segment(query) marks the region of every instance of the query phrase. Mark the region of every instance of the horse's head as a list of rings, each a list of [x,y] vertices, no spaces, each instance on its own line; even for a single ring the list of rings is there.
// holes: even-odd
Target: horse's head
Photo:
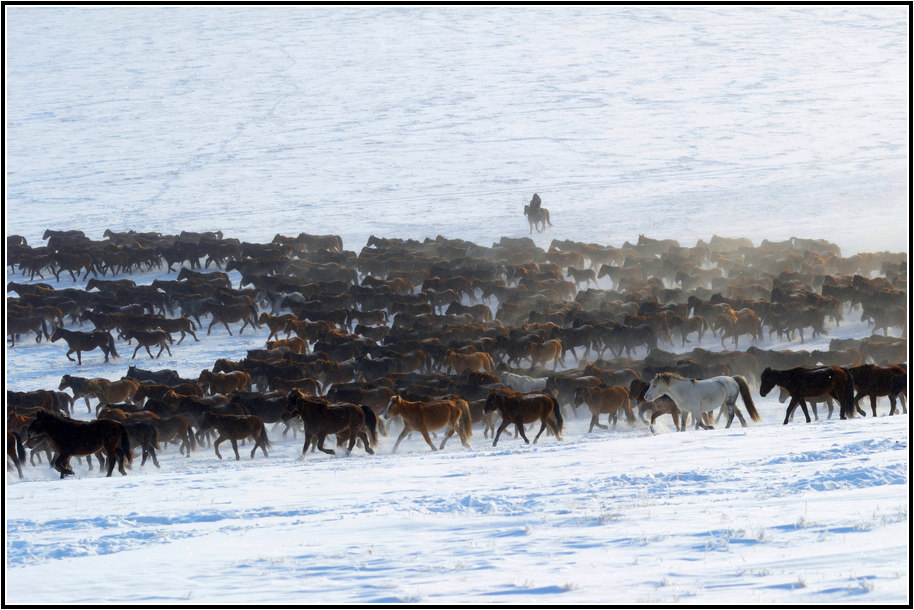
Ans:
[[[388,420],[400,413],[399,409],[401,400],[398,394],[391,395],[391,397],[386,407],[380,415],[386,420]]]
[[[483,408],[483,413],[489,413],[497,409],[504,399],[504,395],[496,391],[490,391]]]
[[[70,385],[71,381],[69,375],[66,374],[62,376],[61,381],[59,385],[58,390],[63,390]]]
[[[50,337],[50,341],[52,342],[56,342],[58,340],[63,336],[62,332],[62,328],[58,326],[53,332]]]
[[[775,375],[770,367],[766,367],[761,375],[759,392],[762,397],[765,397],[775,384]]]
[[[665,393],[666,388],[668,384],[666,379],[659,374],[654,377],[644,394],[645,401],[652,401]]]

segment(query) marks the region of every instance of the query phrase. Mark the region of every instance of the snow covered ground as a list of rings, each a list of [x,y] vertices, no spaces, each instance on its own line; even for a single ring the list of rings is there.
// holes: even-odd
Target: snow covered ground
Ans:
[[[908,6],[625,7],[142,7],[6,7],[6,230],[40,246],[45,228],[79,228],[98,240],[104,230],[216,230],[248,241],[269,241],[275,234],[336,233],[357,252],[369,236],[462,238],[484,245],[529,231],[521,209],[539,191],[555,226],[532,237],[544,248],[555,238],[619,245],[642,234],[692,244],[713,234],[779,240],[793,236],[834,240],[843,252],[908,251]],[[642,425],[587,434],[588,417],[569,418],[564,441],[545,436],[533,447],[503,436],[496,448],[476,430],[469,451],[455,442],[433,455],[421,439],[408,439],[395,455],[388,436],[376,456],[300,456],[301,442],[271,431],[271,455],[219,461],[209,448],[184,459],[171,449],[161,452],[161,470],[148,465],[108,479],[78,463],[78,477],[61,481],[42,464],[5,479],[5,604],[551,604],[910,604],[909,416],[855,418],[783,425],[783,404],[754,394],[764,422],[747,427],[676,433],[666,419],[654,436]],[[6,349],[6,385],[10,390],[55,389],[63,373],[119,378],[127,370],[129,355],[106,365],[95,351],[79,369],[64,358],[62,345],[28,342]],[[264,343],[267,329],[234,337],[216,328],[199,343],[184,343],[155,363],[138,354],[137,365],[195,375],[221,357],[233,359]],[[803,344],[762,341],[762,348],[825,348],[828,338],[869,336],[868,326],[851,317],[828,337]],[[702,347],[721,348],[710,336]]]

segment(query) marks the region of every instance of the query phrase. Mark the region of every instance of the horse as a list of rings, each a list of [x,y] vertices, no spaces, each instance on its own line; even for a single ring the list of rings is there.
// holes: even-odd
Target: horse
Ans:
[[[335,456],[335,451],[324,447],[325,437],[330,434],[336,434],[339,442],[344,438],[348,439],[347,456],[353,449],[358,438],[362,441],[366,453],[373,454],[372,445],[377,445],[377,419],[370,407],[357,405],[347,402],[331,403],[326,398],[307,395],[296,389],[287,393],[288,405],[281,419],[286,422],[296,416],[300,416],[304,424],[305,439],[301,455],[306,455],[309,446],[313,440],[320,451]],[[366,427],[369,434],[364,431]]]
[[[502,417],[502,422],[495,434],[493,442],[493,447],[497,445],[498,438],[508,425],[513,424],[528,445],[530,440],[526,437],[523,424],[541,421],[541,427],[534,439],[534,444],[548,425],[553,431],[558,439],[562,438],[563,419],[558,401],[552,395],[539,393],[523,394],[509,390],[491,389],[487,397],[483,412],[489,413],[497,409]]]
[[[761,418],[752,400],[748,385],[743,376],[718,376],[705,379],[686,378],[671,372],[661,372],[654,376],[644,396],[645,400],[653,400],[664,394],[672,398],[680,410],[691,413],[695,421],[695,427],[710,429],[714,426],[705,425],[702,420],[702,413],[712,411],[719,406],[726,405],[728,412],[727,428],[731,426],[735,413],[744,428],[748,425],[736,404],[736,399],[741,396],[751,419],[756,422],[760,422]],[[683,412],[681,429],[685,429],[685,416]]]
[[[775,370],[768,367],[762,372],[760,384],[760,395],[764,398],[776,384],[791,393],[791,400],[787,408],[783,425],[787,424],[793,411],[798,404],[802,407],[807,423],[811,422],[805,400],[808,397],[816,398],[831,395],[840,403],[840,419],[846,419],[854,416],[854,382],[847,370],[836,366],[814,368],[796,367],[785,370]]]
[[[542,377],[536,378],[512,373],[506,371],[500,375],[499,380],[502,384],[515,391],[526,393],[533,392],[541,392],[545,390],[549,379],[548,377]]]
[[[137,353],[140,349],[145,347],[151,359],[153,358],[151,353],[150,346],[159,346],[160,348],[155,358],[159,358],[163,350],[167,350],[169,356],[173,356],[167,343],[174,343],[169,333],[163,330],[152,330],[148,331],[127,329],[121,333],[121,337],[128,340],[136,339],[138,343],[133,355],[130,359],[134,359]]]
[[[573,277],[576,286],[583,283],[585,287],[592,283],[597,286],[596,272],[592,268],[580,269],[569,265],[566,270],[566,277]]]
[[[251,383],[251,375],[243,371],[235,371],[223,374],[219,373],[213,373],[208,369],[204,369],[200,374],[198,380],[210,394],[227,394],[235,391],[239,391],[250,387]]]
[[[255,444],[251,451],[251,459],[253,459],[257,448],[261,448],[265,457],[267,454],[267,449],[271,447],[264,425],[263,421],[260,417],[252,415],[242,415],[216,414],[210,411],[205,411],[199,421],[199,429],[198,434],[214,428],[218,432],[218,436],[213,445],[218,459],[223,459],[217,446],[225,440],[229,440],[236,456],[236,461],[240,461],[237,440],[250,437],[254,438]]]
[[[556,339],[552,339],[539,343],[530,343],[527,348],[527,354],[531,360],[531,368],[536,366],[539,363],[545,367],[547,361],[551,360],[553,364],[553,370],[555,370],[560,362],[564,367],[565,363],[562,359],[562,345],[560,341]]]
[[[63,390],[66,388],[70,388],[73,393],[73,397],[74,401],[82,397],[84,400],[87,407],[87,412],[91,414],[91,407],[89,401],[89,396],[86,392],[85,387],[86,383],[89,379],[66,374],[62,376],[58,389]]]
[[[111,420],[99,419],[88,422],[82,422],[59,416],[41,409],[35,414],[35,419],[28,427],[28,437],[46,434],[58,455],[53,464],[54,468],[59,471],[61,480],[67,475],[76,475],[69,465],[69,457],[74,456],[89,456],[103,449],[107,458],[108,470],[106,476],[111,477],[116,463],[120,473],[126,476],[125,463],[132,464],[133,457],[127,432],[121,423]]]
[[[142,454],[141,466],[145,465],[148,458],[151,457],[155,467],[160,468],[156,453],[158,446],[158,432],[155,426],[149,421],[138,421],[127,418],[122,420],[110,413],[103,413],[98,419],[108,419],[122,423],[129,439],[131,450],[140,446]]]
[[[173,442],[180,442],[180,452],[188,457],[192,451],[196,451],[196,438],[190,426],[188,419],[182,415],[177,414],[170,416],[161,417],[149,421],[156,428],[159,441],[163,443]]]
[[[450,350],[447,354],[444,360],[445,366],[453,369],[458,374],[468,369],[473,370],[484,370],[490,372],[494,370],[494,363],[490,354],[483,352],[475,352],[468,354],[464,354]]]
[[[527,218],[530,226],[530,235],[535,227],[539,233],[540,232],[545,231],[546,225],[553,226],[551,222],[548,209],[539,207],[540,208],[533,208],[529,204],[524,206],[524,214]]]
[[[68,330],[58,326],[51,335],[50,339],[53,343],[62,338],[66,341],[69,349],[65,356],[71,361],[75,361],[70,355],[76,351],[78,364],[81,365],[81,352],[88,351],[98,348],[104,352],[105,362],[109,362],[109,356],[120,357],[115,348],[114,339],[110,332],[100,331],[85,332]]]
[[[413,430],[419,431],[433,451],[442,450],[448,440],[456,431],[464,447],[470,448],[469,439],[472,434],[471,416],[467,402],[461,399],[449,399],[426,402],[420,401],[408,401],[395,394],[390,400],[381,415],[386,421],[400,414],[404,423],[404,427],[391,452],[395,453],[401,441]],[[439,447],[435,447],[429,436],[429,432],[440,429],[448,425],[447,432]]]
[[[818,422],[818,407],[823,405],[827,407],[828,411],[827,419],[831,419],[834,409],[834,398],[830,395],[826,395],[818,398],[806,397],[803,400],[808,403],[808,406],[812,408],[814,417]],[[780,387],[780,392],[777,400],[782,404],[792,397],[787,389]]]
[[[138,381],[125,378],[116,381],[112,381],[102,378],[93,378],[85,381],[83,388],[86,397],[90,396],[94,396],[98,398],[99,402],[96,406],[96,415],[105,405],[124,402],[132,399],[141,384]]]
[[[631,403],[629,393],[624,387],[617,385],[602,385],[590,388],[580,388],[574,392],[574,403],[575,409],[582,404],[586,404],[591,412],[592,416],[588,433],[592,432],[594,426],[604,429],[608,429],[608,425],[600,424],[598,420],[600,414],[608,414],[615,428],[619,411],[624,410],[629,422],[634,424],[636,420],[631,409]]]
[[[674,425],[677,431],[681,431],[680,425],[681,413],[677,405],[670,397],[665,394],[651,401],[644,401],[644,395],[649,387],[649,383],[645,382],[641,378],[630,381],[629,394],[635,401],[639,401],[639,417],[644,423],[649,424],[652,434],[656,434],[653,427],[655,420],[662,415],[668,414],[672,417]],[[651,418],[649,422],[645,417],[645,412],[649,410],[651,413]]]
[[[878,396],[888,396],[891,403],[891,409],[889,415],[894,415],[896,411],[896,396],[891,394],[891,386],[893,378],[897,375],[906,375],[906,367],[900,365],[880,366],[873,364],[864,364],[846,368],[852,378],[857,392],[854,400],[856,406],[863,396],[869,396],[873,415],[876,418],[876,402]]]

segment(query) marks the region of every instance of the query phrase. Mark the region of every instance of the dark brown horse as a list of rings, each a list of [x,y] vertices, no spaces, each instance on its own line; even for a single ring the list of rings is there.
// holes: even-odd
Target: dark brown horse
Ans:
[[[126,476],[125,463],[132,463],[133,458],[128,435],[122,423],[110,420],[99,419],[88,422],[82,422],[59,416],[40,409],[28,429],[29,437],[42,434],[46,434],[58,455],[53,465],[61,474],[60,478],[76,474],[69,466],[69,457],[74,456],[89,456],[103,449],[107,458],[108,470],[106,476],[110,477],[116,463],[120,473]]]
[[[75,361],[70,355],[75,352],[78,358],[78,362],[81,366],[81,352],[99,348],[105,353],[105,362],[109,362],[109,356],[120,357],[115,348],[114,339],[110,332],[100,331],[85,332],[73,331],[58,327],[51,335],[50,339],[53,343],[62,338],[66,341],[69,349],[65,356],[71,361]]]
[[[330,403],[326,398],[307,395],[296,389],[288,392],[288,406],[282,417],[285,422],[299,415],[304,423],[305,439],[301,454],[305,455],[312,441],[316,443],[318,450],[335,456],[335,451],[324,447],[325,437],[330,434],[335,434],[339,440],[348,439],[347,454],[352,452],[357,439],[361,440],[368,454],[373,454],[372,445],[377,443],[377,419],[373,411],[368,406],[361,406],[350,403]]]
[[[497,431],[493,443],[493,447],[497,445],[498,437],[508,425],[515,424],[517,430],[528,445],[530,443],[524,432],[524,424],[540,421],[542,426],[534,439],[534,444],[549,424],[558,439],[562,438],[563,419],[559,405],[556,399],[550,395],[538,393],[524,394],[508,390],[494,389],[489,392],[483,411],[488,413],[497,409],[502,417],[502,422]]]
[[[854,416],[854,382],[847,370],[836,366],[814,368],[797,367],[786,370],[774,370],[768,367],[762,372],[760,390],[760,395],[764,397],[776,384],[791,393],[791,400],[787,407],[784,425],[787,424],[793,411],[799,403],[802,408],[808,424],[811,420],[805,400],[806,397],[816,397],[831,395],[841,404],[841,420]]]
[[[153,358],[150,348],[158,346],[160,348],[155,358],[159,358],[163,350],[167,350],[169,356],[172,356],[168,343],[174,343],[169,333],[163,330],[135,330],[127,329],[121,333],[120,337],[127,340],[136,339],[138,344],[131,359],[134,359],[139,349],[144,348],[146,349],[151,359]]]
[[[873,364],[865,364],[846,368],[853,380],[857,393],[854,399],[856,406],[863,396],[869,396],[873,415],[876,418],[876,404],[878,396],[888,396],[891,403],[891,409],[889,415],[894,415],[896,411],[896,396],[891,393],[892,380],[896,375],[906,375],[906,368],[901,365],[880,366]]]
[[[236,456],[236,460],[240,460],[237,440],[252,437],[256,441],[251,451],[252,460],[258,446],[262,449],[264,456],[267,456],[267,449],[271,447],[264,425],[263,420],[259,417],[251,415],[221,415],[206,411],[199,420],[199,432],[204,432],[214,428],[219,434],[213,444],[217,457],[222,458],[218,448],[219,444],[226,440],[230,441]]]
[[[540,232],[544,231],[548,222],[549,226],[553,226],[551,223],[548,209],[538,206],[531,201],[531,204],[525,205],[524,208],[524,214],[527,218],[530,226],[531,235],[535,227],[539,233]]]

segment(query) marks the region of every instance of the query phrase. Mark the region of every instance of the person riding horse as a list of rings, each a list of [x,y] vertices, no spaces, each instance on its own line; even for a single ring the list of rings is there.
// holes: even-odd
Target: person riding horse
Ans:
[[[542,201],[538,194],[535,193],[529,204],[524,207],[524,213],[527,217],[530,225],[530,234],[535,226],[539,232],[544,231],[547,223],[552,226],[549,216],[549,210],[541,207]]]

